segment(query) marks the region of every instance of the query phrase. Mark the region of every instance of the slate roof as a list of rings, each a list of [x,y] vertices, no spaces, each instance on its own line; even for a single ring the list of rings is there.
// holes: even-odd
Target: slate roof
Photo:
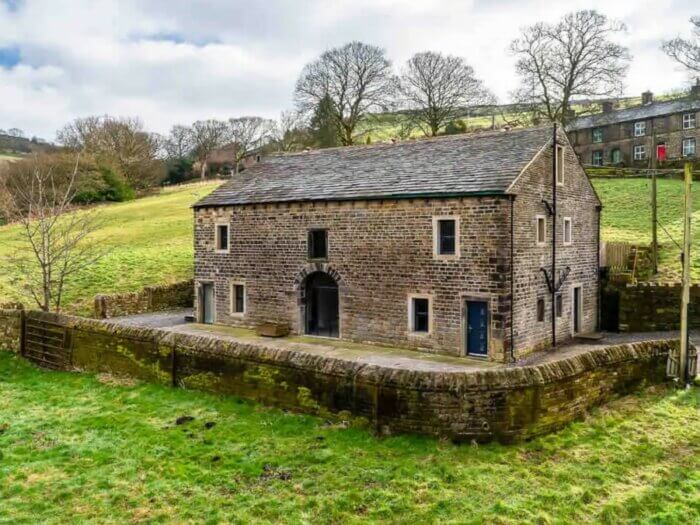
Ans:
[[[567,131],[572,131],[596,127],[623,122],[642,120],[665,115],[690,111],[696,111],[700,110],[700,99],[685,99],[662,102],[657,102],[644,106],[638,106],[606,113],[600,113],[575,119],[567,127]]]
[[[504,193],[517,176],[542,147],[551,142],[552,129],[547,127],[459,135],[387,144],[333,148],[269,156],[228,181],[193,206],[198,207],[280,202],[342,200],[461,195],[492,193]]]

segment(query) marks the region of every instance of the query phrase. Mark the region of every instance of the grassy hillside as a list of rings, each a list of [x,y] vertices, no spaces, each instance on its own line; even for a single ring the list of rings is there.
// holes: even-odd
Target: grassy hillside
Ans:
[[[122,291],[137,291],[145,285],[170,282],[191,277],[193,268],[192,212],[190,205],[213,189],[218,183],[188,185],[164,190],[160,194],[130,202],[100,206],[97,213],[104,225],[96,235],[110,250],[108,256],[93,267],[80,274],[68,290],[66,301],[73,311],[89,312],[94,294]],[[644,179],[595,179],[594,184],[604,204],[602,226],[603,239],[646,243],[650,242],[650,182]],[[673,237],[680,243],[682,239],[682,185],[681,181],[659,180],[659,219]],[[0,300],[20,300],[29,305],[31,300],[21,291],[21,275],[6,265],[0,265]],[[660,228],[662,278],[673,278],[679,275],[678,249]],[[0,260],[18,248],[17,226],[0,226]],[[694,279],[700,280],[700,255],[696,255],[693,264]],[[695,193],[695,216],[700,217],[700,188]],[[700,254],[700,234],[695,244],[698,249],[695,253]]]
[[[594,185],[603,203],[602,226],[602,236],[603,240],[650,244],[651,240],[651,180],[638,178],[636,179],[593,179]],[[680,260],[680,251],[674,240],[681,246],[683,238],[683,183],[679,180],[659,180],[657,187],[658,219],[670,236],[659,226],[658,231],[658,238],[660,245],[660,279],[678,279],[681,271]],[[695,231],[692,256],[692,276],[695,281],[700,280],[700,234]],[[696,229],[700,223],[700,188],[696,185],[693,195],[693,228]]]
[[[98,293],[138,290],[146,285],[171,282],[192,277],[193,270],[193,233],[191,204],[214,189],[218,183],[213,182],[204,184],[193,184],[163,190],[157,195],[124,203],[101,205],[98,210],[98,218],[104,225],[97,233],[95,237],[111,250],[109,254],[95,266],[81,273],[67,291],[66,302],[84,310],[90,308],[92,298]],[[22,293],[18,275],[2,265],[0,269],[0,299],[23,300],[27,304],[31,304],[28,297]],[[18,227],[10,225],[0,227],[0,260],[18,247]]]
[[[592,523],[687,524],[700,522],[700,419],[700,390],[675,391],[661,387],[615,401],[561,432],[518,445],[458,446],[428,438],[405,436],[377,439],[367,430],[267,408],[231,397],[222,397],[156,385],[139,384],[110,377],[40,371],[20,359],[0,351],[0,521],[10,523],[454,523]],[[191,415],[195,420],[178,425],[176,418]]]

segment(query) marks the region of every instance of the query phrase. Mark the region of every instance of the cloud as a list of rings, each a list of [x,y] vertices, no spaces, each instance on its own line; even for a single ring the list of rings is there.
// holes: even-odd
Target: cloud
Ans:
[[[325,49],[356,39],[383,46],[398,70],[414,52],[429,49],[464,56],[502,101],[517,84],[508,45],[521,27],[539,20],[553,21],[569,10],[594,7],[627,23],[630,31],[621,39],[635,57],[627,82],[629,94],[649,89],[659,92],[681,87],[688,77],[658,50],[659,41],[688,31],[694,7],[690,0],[625,1],[573,0],[561,5],[542,0],[415,0],[325,0],[245,2],[228,0],[191,1],[187,0],[76,0],[60,3],[52,0],[0,0],[0,128],[19,127],[28,133],[54,139],[56,129],[75,117],[93,114],[140,115],[149,129],[165,133],[174,123],[188,123],[198,119],[253,114],[274,118],[293,105],[292,94],[296,78],[303,65]]]

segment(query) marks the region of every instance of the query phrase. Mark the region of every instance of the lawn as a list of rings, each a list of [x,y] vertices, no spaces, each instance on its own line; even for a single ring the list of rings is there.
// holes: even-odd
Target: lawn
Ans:
[[[628,179],[593,179],[593,183],[603,203],[602,224],[602,239],[610,241],[622,241],[647,244],[651,243],[651,180],[642,178]],[[683,182],[679,180],[659,179],[657,185],[658,220],[669,235],[659,226],[658,231],[658,239],[661,246],[660,253],[660,278],[665,279],[679,279],[681,271],[680,260],[680,250],[674,241],[681,245],[683,240]],[[700,280],[700,235],[694,234],[692,264],[692,276],[695,281]],[[697,228],[700,211],[700,188],[695,187],[693,195],[693,229]]]
[[[519,445],[459,445],[411,435],[377,439],[366,429],[262,407],[246,401],[147,384],[136,384],[110,377],[42,371],[6,352],[0,352],[0,523],[276,522],[293,523],[358,523],[364,521],[400,523],[562,523],[619,522],[685,524],[700,521],[700,390],[676,391],[659,387],[617,400],[558,433]]]
[[[214,189],[220,182],[196,183],[162,190],[159,194],[124,203],[105,204],[98,207],[97,218],[103,225],[94,237],[109,249],[108,255],[98,263],[80,274],[67,289],[65,304],[80,312],[88,311],[95,294],[102,293],[136,291],[147,285],[172,282],[193,277],[193,226],[191,205]],[[20,300],[32,306],[30,298],[22,292],[21,282],[9,266],[1,265],[0,270],[0,300]],[[17,226],[0,226],[0,260],[17,249]]]

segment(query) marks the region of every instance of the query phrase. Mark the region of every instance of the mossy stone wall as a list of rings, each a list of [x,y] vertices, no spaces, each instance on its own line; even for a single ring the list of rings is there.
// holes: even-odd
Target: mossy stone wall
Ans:
[[[138,292],[95,296],[94,302],[94,317],[100,319],[151,312],[155,312],[177,308],[193,307],[194,301],[194,280],[189,280],[167,285],[149,286]]]
[[[550,432],[582,416],[593,406],[646,384],[657,383],[665,379],[666,355],[678,345],[676,341],[643,342],[598,349],[553,362],[532,366],[495,368],[467,373],[403,370],[352,362],[329,356],[312,355],[300,351],[267,347],[263,342],[243,342],[174,333],[162,330],[126,327],[103,321],[31,312],[27,316],[35,322],[43,320],[68,326],[72,367],[80,370],[127,375],[145,380],[216,393],[236,395],[271,405],[326,416],[343,412],[367,419],[382,434],[407,432],[446,437],[458,441],[475,439],[481,441],[496,439],[507,442]]]
[[[15,353],[19,353],[21,348],[21,343],[22,317],[24,314],[21,309],[0,309],[0,350],[6,350]]]

